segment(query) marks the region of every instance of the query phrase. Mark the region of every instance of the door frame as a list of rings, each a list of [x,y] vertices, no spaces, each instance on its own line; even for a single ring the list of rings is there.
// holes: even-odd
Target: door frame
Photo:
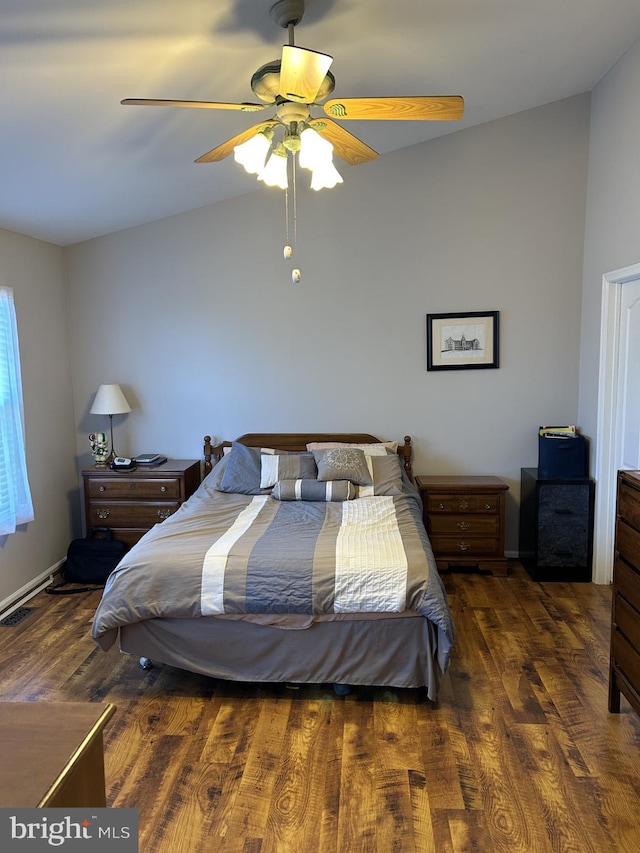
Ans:
[[[615,513],[611,511],[616,504],[616,479],[619,454],[619,432],[616,425],[616,418],[618,403],[618,384],[621,304],[623,284],[640,279],[640,263],[605,273],[602,279],[600,354],[598,389],[597,436],[595,450],[594,475],[597,483],[595,507],[594,558],[593,582],[608,585],[612,580],[613,573],[615,529]]]

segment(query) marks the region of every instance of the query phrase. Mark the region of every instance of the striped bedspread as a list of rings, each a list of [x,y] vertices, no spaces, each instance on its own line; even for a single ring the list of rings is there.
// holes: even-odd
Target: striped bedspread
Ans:
[[[342,502],[278,501],[270,495],[250,496],[217,492],[204,481],[196,493],[171,517],[155,527],[134,546],[111,575],[94,619],[93,636],[105,650],[115,642],[119,626],[155,617],[194,618],[232,614],[344,614],[417,612],[437,625],[439,657],[446,662],[454,638],[449,607],[422,522],[419,498],[412,488],[404,496],[359,498]]]

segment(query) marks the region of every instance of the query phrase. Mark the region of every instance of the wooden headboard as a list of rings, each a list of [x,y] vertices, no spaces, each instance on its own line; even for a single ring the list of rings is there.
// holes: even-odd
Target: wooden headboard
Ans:
[[[339,433],[335,434],[323,433],[253,433],[240,436],[235,440],[250,447],[270,447],[276,449],[298,452],[306,450],[307,444],[313,442],[337,442],[362,444],[377,443],[380,439],[369,434],[361,433]],[[211,471],[214,463],[212,459],[218,461],[222,458],[225,447],[230,447],[232,442],[224,441],[217,445],[211,445],[211,436],[204,436],[204,471],[205,475]],[[412,469],[411,458],[412,452],[410,436],[404,436],[404,444],[398,445],[398,453],[402,461],[403,468],[412,481]]]

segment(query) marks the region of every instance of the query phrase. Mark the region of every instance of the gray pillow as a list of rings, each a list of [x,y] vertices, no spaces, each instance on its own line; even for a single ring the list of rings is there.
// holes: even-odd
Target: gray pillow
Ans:
[[[383,456],[369,456],[367,460],[368,466],[372,473],[373,484],[369,485],[358,486],[358,497],[377,496],[398,496],[407,493],[403,486],[401,463],[396,452]]]
[[[322,481],[337,480],[348,480],[358,485],[372,484],[372,478],[368,468],[365,453],[361,449],[343,447],[318,450],[313,451],[314,456],[318,470],[318,480]]]
[[[221,481],[218,487],[218,491],[251,495],[268,494],[271,489],[264,489],[260,487],[261,473],[261,449],[248,447],[238,442],[234,442],[230,453],[225,457],[228,461]]]
[[[282,501],[323,501],[327,502],[351,500],[356,497],[357,487],[348,480],[337,480],[322,482],[315,479],[287,479],[278,481],[272,490],[272,497]]]
[[[313,455],[310,451],[301,453],[269,454],[261,453],[261,476],[260,487],[265,488],[273,487],[279,480],[316,479],[317,471]]]

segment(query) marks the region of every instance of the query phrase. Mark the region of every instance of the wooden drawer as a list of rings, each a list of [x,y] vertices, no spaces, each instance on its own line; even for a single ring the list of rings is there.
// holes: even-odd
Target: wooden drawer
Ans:
[[[172,502],[138,503],[130,501],[106,502],[91,501],[88,507],[88,525],[93,526],[107,526],[113,528],[148,528],[163,520],[177,510],[180,505],[180,502]]]
[[[469,535],[485,535],[497,537],[499,533],[499,517],[495,515],[453,515],[445,514],[439,515],[435,514],[429,517],[429,532],[433,535],[438,534]]]
[[[617,513],[619,517],[623,519],[632,527],[640,529],[640,490],[629,485],[622,480],[619,488]]]
[[[158,500],[176,498],[180,498],[180,482],[179,478],[153,479],[146,479],[127,476],[121,478],[90,478],[87,482],[88,497],[92,499],[145,499]]]
[[[459,494],[455,495],[434,493],[427,496],[426,509],[428,513],[438,514],[443,513],[498,513],[500,505],[500,496],[495,494]]]
[[[640,570],[640,532],[630,526],[619,517],[616,524],[616,551],[626,562]]]
[[[621,594],[636,610],[640,612],[640,572],[636,571],[620,559],[616,559],[614,565],[614,576],[613,581],[615,590]]]
[[[444,558],[463,557],[467,555],[475,557],[492,557],[503,558],[501,541],[497,538],[465,535],[451,536],[432,534],[430,538],[435,555]]]
[[[620,631],[617,630],[612,633],[612,658],[616,666],[635,689],[640,683],[640,652],[635,648],[631,644]]]
[[[613,617],[615,625],[637,651],[640,651],[640,614],[622,597],[616,594],[614,598]]]

